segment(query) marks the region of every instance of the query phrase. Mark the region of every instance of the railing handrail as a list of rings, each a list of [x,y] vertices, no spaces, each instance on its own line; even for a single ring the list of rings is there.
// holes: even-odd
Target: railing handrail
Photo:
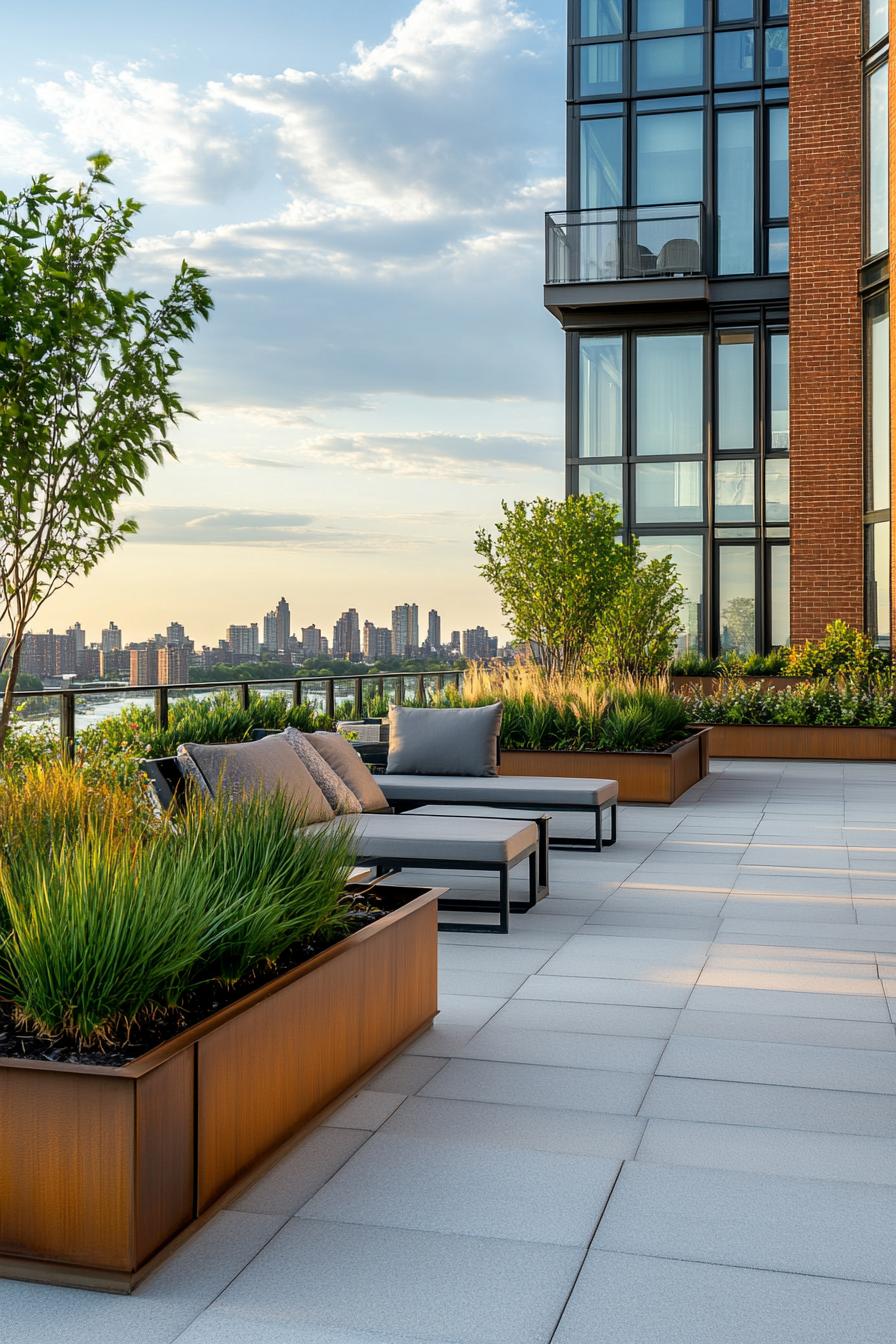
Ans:
[[[198,682],[158,683],[134,685],[124,682],[103,684],[73,685],[47,689],[13,691],[13,698],[31,698],[54,697],[64,694],[83,696],[99,695],[111,692],[130,691],[137,693],[151,693],[156,691],[222,689],[246,685],[272,686],[277,685],[292,686],[306,682],[327,682],[379,680],[385,679],[460,675],[464,670],[456,667],[445,667],[428,670],[380,671],[365,673],[325,673],[319,674],[303,673],[297,677],[279,678],[235,678],[224,681]]]

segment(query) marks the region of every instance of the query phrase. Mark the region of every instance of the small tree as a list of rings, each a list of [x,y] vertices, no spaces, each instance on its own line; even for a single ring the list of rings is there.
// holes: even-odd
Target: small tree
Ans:
[[[596,630],[594,665],[598,674],[610,677],[631,677],[640,681],[661,676],[667,673],[675,652],[677,638],[682,628],[681,609],[684,593],[675,564],[670,556],[658,557],[648,562],[640,551],[635,550],[635,563],[628,579],[609,608],[602,614]]]
[[[190,339],[199,317],[207,318],[213,305],[201,271],[183,262],[166,297],[154,306],[147,292],[114,289],[109,282],[115,266],[132,245],[128,236],[141,206],[133,200],[103,202],[97,194],[111,160],[101,153],[90,159],[89,179],[76,189],[57,191],[45,174],[12,198],[0,193],[0,630],[11,625],[11,638],[0,656],[0,671],[9,670],[0,711],[0,752],[5,742],[25,631],[42,605],[60,589],[86,573],[136,529],[134,521],[117,519],[116,507],[124,497],[141,490],[149,466],[175,453],[168,433],[185,409],[172,383],[182,364],[177,344]]]
[[[540,498],[530,503],[502,504],[503,520],[497,523],[494,536],[482,529],[476,534],[475,549],[480,558],[479,571],[497,592],[513,639],[530,644],[532,656],[548,674],[574,675],[589,661],[597,625],[631,577],[635,552],[616,541],[620,526],[618,509],[598,494],[568,498],[561,502]]]

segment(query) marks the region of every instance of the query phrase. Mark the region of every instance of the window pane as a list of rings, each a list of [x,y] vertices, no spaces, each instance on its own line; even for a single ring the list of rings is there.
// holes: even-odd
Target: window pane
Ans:
[[[703,0],[637,0],[637,16],[636,31],[648,31],[703,26]]]
[[[622,474],[623,468],[621,463],[580,463],[578,467],[578,494],[600,494],[617,506],[622,514]]]
[[[769,338],[770,354],[770,398],[771,438],[768,446],[771,452],[789,452],[789,426],[790,404],[789,379],[789,333],[773,333]]]
[[[781,17],[787,17],[789,10],[789,0],[767,0],[766,12],[768,18]]]
[[[622,456],[622,336],[583,337],[580,341],[580,386],[579,457]]]
[[[755,0],[717,0],[716,12],[717,16],[717,22],[721,23],[742,20],[751,20],[755,18]]]
[[[787,79],[789,75],[789,28],[785,25],[765,29],[765,78],[769,80]]]
[[[786,219],[789,214],[789,107],[775,107],[768,110],[768,129],[769,193],[768,215],[769,219]]]
[[[719,275],[752,273],[755,268],[755,111],[748,110],[720,113],[717,118],[717,215],[718,221],[717,270]]]
[[[756,651],[755,547],[751,545],[722,545],[718,547],[719,589],[719,642],[722,652],[736,651],[742,654],[750,654]]]
[[[866,527],[865,532],[866,551],[865,562],[866,602],[866,629],[878,645],[890,647],[891,637],[890,608],[891,604],[890,589],[890,522],[882,522]]]
[[[755,459],[724,459],[715,463],[715,522],[733,522],[752,523],[755,517]]]
[[[883,65],[867,78],[868,154],[865,188],[868,255],[875,255],[888,247],[888,105],[887,66]]]
[[[636,45],[637,88],[638,92],[699,87],[703,85],[703,62],[704,40],[702,36],[693,35],[639,41]]]
[[[704,601],[703,582],[704,578],[703,539],[699,536],[652,535],[641,538],[641,551],[648,560],[670,556],[675,564],[685,595],[681,610],[683,630],[678,639],[677,652],[679,656],[689,652],[700,652],[703,648],[703,613]]]
[[[755,76],[755,35],[753,29],[726,31],[715,34],[715,85],[751,83]]]
[[[595,37],[610,36],[622,33],[622,20],[623,0],[581,0],[580,15],[580,37]]]
[[[765,509],[766,523],[770,525],[788,522],[790,513],[790,467],[789,458],[767,458],[765,465]]]
[[[575,47],[579,69],[578,88],[580,97],[598,94],[617,94],[622,92],[622,43],[605,43]]]
[[[888,0],[866,0],[867,8],[867,46],[872,46],[888,33]]]
[[[717,351],[718,369],[718,447],[721,452],[752,453],[755,445],[755,361],[753,336],[749,333],[721,333]]]
[[[786,273],[789,269],[789,227],[768,229],[768,274],[774,274]]]
[[[643,205],[702,201],[704,192],[703,149],[703,127],[704,115],[701,110],[643,115],[637,118],[637,203]]]
[[[866,370],[865,385],[867,446],[866,453],[865,507],[869,511],[890,509],[890,414],[889,391],[889,314],[877,300],[866,309]]]
[[[581,163],[580,168],[580,208],[585,209],[621,206],[623,199],[623,122],[621,118],[605,118],[580,122]]]
[[[790,546],[777,544],[769,547],[770,638],[772,646],[776,647],[789,644],[790,640]]]
[[[701,334],[637,336],[637,452],[642,455],[679,456],[704,453],[703,364],[704,340]]]
[[[636,524],[703,522],[703,464],[699,462],[638,463],[635,470]]]

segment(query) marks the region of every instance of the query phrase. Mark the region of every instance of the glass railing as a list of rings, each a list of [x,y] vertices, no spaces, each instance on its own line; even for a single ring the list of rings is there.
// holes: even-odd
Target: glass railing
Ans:
[[[683,277],[705,274],[704,247],[704,208],[702,203],[676,204],[549,213],[546,217],[546,284],[605,282],[622,280]]]

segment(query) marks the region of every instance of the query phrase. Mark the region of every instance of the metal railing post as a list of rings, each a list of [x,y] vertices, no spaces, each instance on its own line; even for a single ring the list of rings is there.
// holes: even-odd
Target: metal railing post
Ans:
[[[404,695],[404,676],[399,674],[396,679],[396,683],[395,704],[399,706],[403,705]]]
[[[335,679],[331,678],[325,682],[325,711],[328,717],[335,720]]]
[[[62,754],[65,760],[70,761],[74,760],[75,746],[75,697],[73,692],[60,692],[59,713],[59,725]]]
[[[416,697],[420,705],[425,705],[426,701],[425,678],[423,674],[419,674],[417,678]]]
[[[157,728],[163,731],[168,729],[169,723],[169,711],[168,686],[159,686],[155,691],[154,704],[155,702],[155,719]]]
[[[385,678],[381,675],[377,680],[377,695],[381,702],[385,700]]]
[[[302,692],[303,688],[301,679],[296,679],[293,684],[292,691],[292,695],[293,705],[297,707],[302,704]]]
[[[354,705],[353,712],[356,718],[361,718],[363,715],[363,677],[357,676],[354,680]]]
[[[245,681],[238,683],[239,702],[242,710],[248,711],[250,707],[250,688],[249,683]]]

